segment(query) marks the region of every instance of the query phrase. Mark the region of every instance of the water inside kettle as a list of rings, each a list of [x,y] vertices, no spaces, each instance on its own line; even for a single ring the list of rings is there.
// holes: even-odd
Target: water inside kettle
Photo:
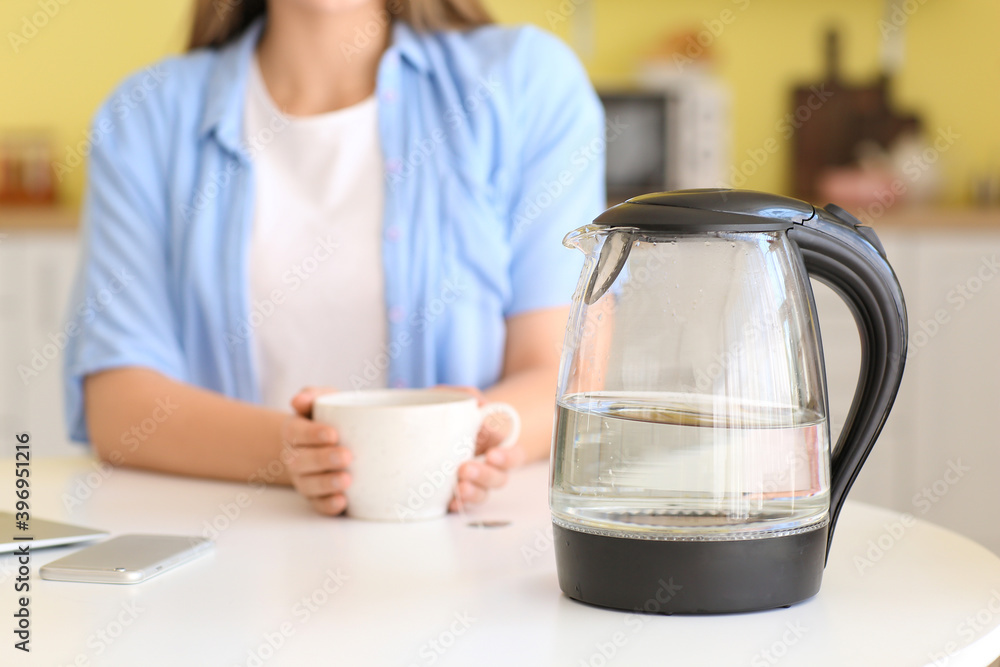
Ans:
[[[552,467],[551,505],[555,516],[592,529],[649,538],[711,540],[767,537],[819,527],[827,518],[829,500],[828,431],[825,419],[818,413],[796,407],[736,400],[713,395],[662,392],[598,392],[568,395],[557,401],[556,454]]]

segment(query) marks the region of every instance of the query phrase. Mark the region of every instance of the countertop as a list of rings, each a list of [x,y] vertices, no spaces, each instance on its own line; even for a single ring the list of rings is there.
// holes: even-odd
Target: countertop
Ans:
[[[915,666],[984,667],[1000,654],[1000,559],[977,544],[934,525],[860,503],[848,502],[840,520],[822,589],[815,598],[789,608],[748,614],[712,616],[642,616],[583,605],[562,595],[557,585],[547,500],[547,467],[541,463],[514,472],[508,485],[483,506],[439,520],[404,525],[317,516],[294,491],[112,469],[84,458],[39,460],[32,463],[32,511],[38,516],[127,533],[207,534],[217,540],[214,553],[139,585],[122,586],[41,581],[36,568],[71,549],[38,550],[31,558],[32,652],[29,659],[13,650],[11,636],[0,647],[0,662],[7,665],[197,666],[416,665],[594,667],[621,665],[862,667]],[[14,602],[15,560],[0,557],[0,614],[10,620]],[[13,480],[13,463],[0,460],[0,479]],[[0,506],[13,507],[12,483],[7,482]],[[501,521],[501,527],[482,528],[469,525],[486,520]]]
[[[880,215],[858,216],[878,230],[894,230],[904,228],[919,230],[951,229],[1000,230],[1000,208],[966,208],[922,207],[899,205]],[[21,231],[76,230],[79,224],[79,210],[69,207],[4,207],[0,206],[0,229]]]

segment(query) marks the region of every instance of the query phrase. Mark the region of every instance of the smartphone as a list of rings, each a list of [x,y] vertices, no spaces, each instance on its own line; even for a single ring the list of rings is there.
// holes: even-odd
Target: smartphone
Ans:
[[[42,579],[74,582],[128,584],[140,583],[177,566],[190,561],[210,551],[213,545],[209,539],[199,537],[135,534],[119,536],[75,552],[41,567],[39,571]]]

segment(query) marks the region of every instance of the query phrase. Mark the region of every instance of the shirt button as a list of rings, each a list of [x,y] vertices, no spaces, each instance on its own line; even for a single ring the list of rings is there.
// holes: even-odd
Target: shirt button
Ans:
[[[402,234],[400,228],[395,225],[389,227],[386,231],[386,239],[392,242],[396,242],[400,239]]]
[[[402,170],[403,165],[401,160],[397,158],[391,158],[386,161],[385,167],[388,172],[393,174],[398,173]]]
[[[394,306],[389,309],[388,314],[390,321],[396,323],[401,322],[404,316],[404,311],[402,307],[398,306]]]

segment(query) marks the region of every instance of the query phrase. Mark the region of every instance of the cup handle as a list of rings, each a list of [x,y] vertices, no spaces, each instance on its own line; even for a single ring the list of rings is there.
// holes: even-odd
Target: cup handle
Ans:
[[[521,420],[519,414],[515,408],[509,404],[500,402],[493,402],[485,405],[479,408],[480,414],[480,427],[494,414],[502,413],[507,416],[511,424],[509,433],[504,440],[499,443],[495,448],[508,448],[516,444],[521,432]]]

